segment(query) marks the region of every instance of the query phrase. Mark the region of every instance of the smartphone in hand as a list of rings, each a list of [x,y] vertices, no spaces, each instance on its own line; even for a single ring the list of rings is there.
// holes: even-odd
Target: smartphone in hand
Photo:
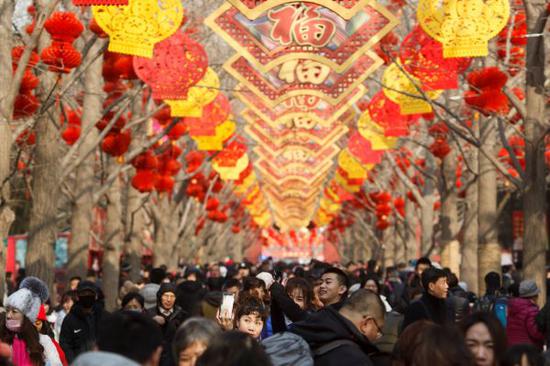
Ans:
[[[222,303],[220,309],[220,317],[227,319],[232,319],[233,317],[233,311],[235,300],[235,295],[233,294],[224,293],[223,296]]]

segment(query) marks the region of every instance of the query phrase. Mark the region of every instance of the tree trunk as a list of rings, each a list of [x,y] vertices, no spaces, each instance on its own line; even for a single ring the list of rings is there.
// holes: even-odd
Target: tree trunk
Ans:
[[[479,231],[478,228],[478,183],[477,179],[478,169],[478,149],[471,147],[466,156],[466,165],[473,171],[470,173],[465,169],[464,175],[468,185],[466,189],[465,205],[465,209],[463,227],[463,240],[462,249],[461,272],[460,278],[468,284],[469,290],[477,294],[479,293],[479,273],[478,250]]]
[[[129,184],[126,188],[127,192],[126,212],[125,223],[125,242],[126,254],[128,262],[131,267],[129,274],[129,279],[134,282],[140,281],[141,276],[141,261],[143,252],[142,237],[142,231],[145,226],[145,221],[142,210],[140,207],[143,195]],[[135,173],[128,174],[128,182],[130,182]]]
[[[0,0],[0,45],[0,82],[4,87],[0,88],[0,245],[0,278],[0,299],[3,299],[5,288],[5,264],[6,259],[3,242],[9,234],[9,230],[15,218],[14,214],[9,206],[10,198],[10,188],[8,179],[10,172],[10,161],[12,142],[12,134],[8,123],[11,119],[11,106],[6,105],[7,95],[10,91],[10,87],[12,80],[11,54],[13,33],[12,22],[14,7],[14,2],[11,0]]]
[[[456,185],[457,153],[457,147],[453,145],[451,151],[443,160],[442,168],[443,170],[443,181],[442,194],[441,211],[439,221],[439,225],[441,229],[440,244],[441,242],[441,266],[450,268],[454,274],[459,274],[460,256],[458,251],[459,247],[457,242],[458,222],[457,196]]]
[[[478,195],[479,209],[478,213],[479,233],[479,270],[478,277],[480,294],[485,292],[484,277],[487,273],[493,271],[501,274],[501,249],[498,242],[497,219],[497,176],[496,169],[488,158],[479,151],[479,164]],[[480,125],[480,135],[481,143],[486,153],[492,156],[496,156],[495,146],[497,141],[495,120],[491,118],[482,118],[478,120]]]
[[[545,107],[546,99],[544,93],[545,77],[544,73],[545,61],[544,36],[540,36],[528,37],[527,51],[526,110],[526,117],[524,123],[526,141],[525,148],[526,174],[525,190],[523,197],[525,225],[523,245],[524,249],[523,260],[524,278],[535,280],[541,292],[539,299],[540,306],[546,302],[546,273],[545,269],[548,240],[546,213],[545,146],[545,131],[548,125],[545,121]],[[545,15],[545,1],[525,1],[527,20],[528,34],[544,34],[547,19]]]
[[[96,186],[94,174],[94,163],[96,158],[94,154],[90,154],[76,169],[76,176],[74,188],[75,199],[73,203],[71,222],[72,235],[69,249],[68,276],[79,276],[84,278],[86,274],[88,258],[88,249],[92,224],[92,213],[94,205],[93,191]],[[84,74],[84,88],[83,111],[81,121],[82,132],[92,128],[89,134],[81,136],[84,140],[78,149],[77,157],[93,149],[97,135],[96,129],[92,127],[100,118],[102,114],[102,67],[103,57],[99,57],[88,67]],[[94,57],[103,45],[103,41],[96,41],[88,53],[88,57],[83,63],[89,62],[89,58]],[[89,39],[93,33],[88,31],[85,38]]]
[[[154,255],[153,261],[155,266],[165,265],[171,270],[176,269],[178,260],[175,245],[177,243],[178,227],[178,220],[173,217],[174,209],[169,195],[164,195],[158,199],[157,208],[158,217],[155,217],[155,232]]]
[[[60,163],[62,156],[62,143],[56,126],[59,120],[59,109],[57,105],[53,104],[48,111],[38,112],[35,128],[36,140],[32,170],[32,195],[33,199],[30,217],[28,245],[25,262],[26,262],[26,274],[40,278],[52,289],[54,280],[55,268],[55,246],[57,235],[57,210],[61,194],[59,185]],[[44,108],[44,103],[49,102],[48,97],[56,94],[56,74],[49,72],[44,72],[41,76],[41,83],[38,89],[38,97]],[[46,32],[42,32],[39,42],[39,52],[50,44],[50,40]]]
[[[405,232],[406,246],[406,261],[411,260],[417,258],[419,255],[419,244],[417,238],[417,230],[419,222],[418,223],[417,207],[416,203],[409,199],[407,199],[405,205],[405,226],[406,228]]]
[[[105,303],[107,311],[114,311],[117,307],[117,303],[119,286],[120,260],[121,247],[123,242],[123,234],[121,204],[121,184],[118,177],[110,187],[107,196],[107,216],[105,228],[104,249],[104,254],[102,267],[103,275],[103,288],[105,296]],[[111,169],[116,169],[115,162],[112,160],[108,162]]]

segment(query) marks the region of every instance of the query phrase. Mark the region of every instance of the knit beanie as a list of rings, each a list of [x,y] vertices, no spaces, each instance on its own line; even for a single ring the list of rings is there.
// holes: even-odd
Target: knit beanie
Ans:
[[[49,296],[49,292],[47,287],[43,281],[35,277],[26,277],[21,283],[19,290],[18,290],[8,297],[5,305],[16,309],[25,315],[31,322],[35,322],[39,313],[41,304],[47,300]]]
[[[157,300],[160,305],[162,295],[165,293],[171,292],[172,293],[175,295],[176,295],[176,287],[174,284],[170,283],[162,283],[157,293]]]

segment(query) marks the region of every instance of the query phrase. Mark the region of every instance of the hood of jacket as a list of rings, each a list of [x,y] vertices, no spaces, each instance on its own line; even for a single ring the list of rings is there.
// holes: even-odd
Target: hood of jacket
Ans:
[[[292,324],[290,331],[304,338],[309,345],[315,349],[327,343],[337,340],[350,340],[354,342],[361,348],[364,353],[369,354],[379,351],[364,335],[360,333],[353,323],[341,315],[337,310],[332,307],[327,307],[313,314],[304,321]]]
[[[81,354],[72,364],[72,366],[139,366],[139,364],[132,360],[123,356],[114,353],[99,351],[93,351]]]

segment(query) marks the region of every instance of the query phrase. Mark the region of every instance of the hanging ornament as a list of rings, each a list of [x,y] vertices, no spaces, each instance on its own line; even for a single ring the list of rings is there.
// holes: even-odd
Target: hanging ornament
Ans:
[[[445,58],[456,57],[484,57],[488,55],[488,41],[497,35],[507,23],[510,12],[509,0],[491,0],[487,1],[479,0],[420,0],[417,9],[417,20],[426,33],[443,45],[443,54]]]
[[[58,42],[54,41],[51,45],[43,49],[41,56],[42,61],[49,66],[48,70],[55,72],[68,73],[74,68],[78,67],[81,63],[81,55],[72,45],[64,42]]]
[[[155,44],[167,38],[178,30],[183,21],[184,11],[180,0],[130,0],[127,6],[92,6],[93,17],[99,25],[109,36],[109,51],[149,58],[153,57],[153,50]]]
[[[395,137],[406,136],[408,133],[408,127],[412,120],[410,116],[402,115],[400,112],[400,106],[386,97],[383,91],[379,91],[372,99],[367,108],[369,114],[372,120],[384,130],[384,135],[388,137]]]
[[[156,44],[154,48],[153,58],[134,57],[134,69],[139,78],[151,87],[153,99],[186,99],[190,87],[199,82],[205,75],[208,65],[208,61],[206,53],[203,47],[198,43],[182,33],[178,31],[168,38]]]
[[[76,6],[96,6],[100,5],[107,6],[124,6],[128,5],[129,1],[130,0],[73,0],[73,4]]]
[[[216,127],[216,134],[213,136],[190,136],[196,142],[197,146],[197,150],[206,151],[218,151],[223,149],[223,143],[229,139],[232,136],[236,129],[235,123],[229,120],[228,120]]]
[[[202,115],[203,107],[214,101],[219,92],[220,86],[219,78],[216,72],[212,69],[208,68],[203,78],[194,86],[189,89],[186,99],[168,99],[164,101],[171,107],[172,117],[193,117],[200,118]]]
[[[350,153],[350,152],[347,148],[340,151],[338,158],[338,163],[339,167],[343,169],[346,172],[349,179],[358,179],[365,180],[367,177],[367,169],[361,165],[361,163],[354,158]]]
[[[362,137],[370,142],[372,150],[376,151],[385,150],[391,149],[395,147],[398,141],[398,138],[388,137],[384,136],[384,132],[383,128],[379,125],[373,122],[368,109],[361,114],[361,115],[358,121],[357,126],[358,130]]]
[[[442,45],[426,34],[420,26],[416,26],[405,38],[400,46],[399,59],[405,70],[409,73],[418,78],[421,83],[424,90],[450,89],[454,89],[458,88],[458,74],[468,67],[471,59],[465,58],[444,58]]]
[[[400,105],[400,113],[405,115],[414,114],[428,113],[432,111],[431,105],[423,98],[425,98],[419,90],[421,84],[417,78],[407,73],[402,71],[402,66],[398,63],[394,63],[384,70],[383,76],[384,94],[392,101]],[[424,93],[428,99],[435,99],[441,94],[441,90],[435,91],[425,91]]]
[[[247,153],[246,152],[246,145],[237,141],[234,141],[226,147],[219,153],[214,158],[212,161],[212,167],[220,176],[224,180],[234,180],[239,179],[240,174],[248,167],[250,161]]]
[[[230,110],[230,104],[228,99],[223,93],[219,93],[216,97],[215,100],[204,107],[202,115],[200,118],[189,117],[185,118],[185,122],[189,129],[190,136],[212,136],[216,134],[216,126],[217,126],[228,119]]]

